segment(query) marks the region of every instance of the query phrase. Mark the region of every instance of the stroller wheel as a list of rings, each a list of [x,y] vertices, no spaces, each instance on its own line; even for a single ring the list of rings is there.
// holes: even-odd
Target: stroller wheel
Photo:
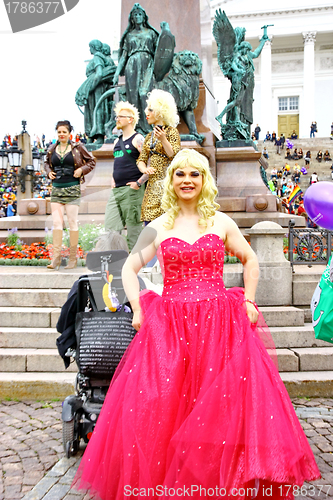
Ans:
[[[66,456],[69,459],[71,456],[71,444],[69,440],[66,444],[65,450]]]
[[[68,459],[73,454],[74,434],[74,420],[72,420],[68,422],[63,421],[62,433],[63,439],[63,445],[66,456]]]

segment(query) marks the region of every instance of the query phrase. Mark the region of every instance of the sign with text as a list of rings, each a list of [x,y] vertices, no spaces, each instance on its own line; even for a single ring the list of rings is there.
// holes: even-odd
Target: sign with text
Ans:
[[[65,14],[76,6],[80,0],[38,0],[34,1],[12,0],[4,0],[7,13],[13,33],[16,33],[22,31],[44,24],[57,18]]]

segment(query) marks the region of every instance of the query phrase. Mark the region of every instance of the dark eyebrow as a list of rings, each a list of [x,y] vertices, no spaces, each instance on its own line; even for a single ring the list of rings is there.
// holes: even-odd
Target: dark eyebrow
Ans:
[[[202,175],[201,174],[198,170],[194,170],[190,172],[191,175],[194,174]],[[176,168],[175,173],[180,173],[184,174],[183,170],[181,169],[177,169]]]

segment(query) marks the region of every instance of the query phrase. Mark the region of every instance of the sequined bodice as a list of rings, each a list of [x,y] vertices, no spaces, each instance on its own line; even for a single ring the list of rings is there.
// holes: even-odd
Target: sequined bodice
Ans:
[[[192,244],[190,244],[176,237],[172,237],[163,241],[159,247],[158,256],[164,278],[163,298],[173,300],[181,300],[189,302],[207,300],[221,296],[225,291],[223,280],[224,246],[223,240],[217,234],[211,233],[202,236]]]

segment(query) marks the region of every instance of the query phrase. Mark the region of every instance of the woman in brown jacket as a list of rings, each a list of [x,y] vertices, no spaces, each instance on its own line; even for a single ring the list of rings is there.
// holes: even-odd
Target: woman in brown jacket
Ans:
[[[95,159],[80,142],[74,143],[69,140],[73,128],[68,120],[57,122],[56,129],[58,136],[58,141],[50,146],[48,150],[44,167],[48,177],[52,180],[51,207],[53,222],[53,256],[52,263],[46,267],[52,269],[58,269],[61,262],[61,252],[64,214],[65,208],[69,225],[70,235],[70,252],[68,264],[65,268],[70,269],[76,268],[77,260],[76,256],[78,241],[78,225],[77,221],[81,195],[80,186],[80,182],[84,182],[84,176],[92,170],[96,163]]]

